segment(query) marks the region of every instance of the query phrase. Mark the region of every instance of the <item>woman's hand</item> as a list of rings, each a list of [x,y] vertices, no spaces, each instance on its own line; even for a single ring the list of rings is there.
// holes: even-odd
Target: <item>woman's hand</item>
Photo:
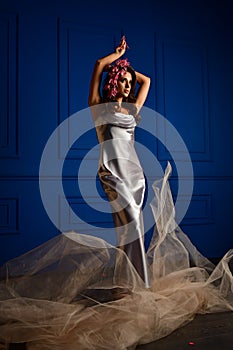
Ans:
[[[128,47],[127,43],[126,42],[125,36],[124,35],[121,39],[120,44],[116,47],[115,52],[121,56],[124,55],[125,52]]]

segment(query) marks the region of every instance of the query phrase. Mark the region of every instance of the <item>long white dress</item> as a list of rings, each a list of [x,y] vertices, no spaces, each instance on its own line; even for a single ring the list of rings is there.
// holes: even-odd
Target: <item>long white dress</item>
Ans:
[[[142,211],[145,189],[145,181],[143,171],[134,147],[134,130],[136,125],[135,116],[117,112],[113,114],[105,114],[104,119],[100,122],[96,128],[98,139],[100,143],[100,157],[98,174],[104,190],[111,204],[114,223],[116,230],[117,242],[117,246],[125,251],[130,260],[145,283],[145,287],[149,287],[149,282],[148,269],[144,245],[144,227]]]
[[[141,209],[144,193],[144,179],[142,170],[133,146],[133,134],[135,123],[131,116],[114,114],[112,120],[96,127],[99,139],[102,144],[99,175],[111,204],[115,220],[119,248],[111,245],[99,238],[73,232],[62,233],[31,251],[6,263],[0,270],[0,349],[8,349],[7,344],[25,342],[28,350],[110,350],[135,349],[137,345],[147,343],[165,336],[193,319],[196,314],[233,310],[233,278],[228,264],[233,256],[232,250],[225,255],[219,264],[215,266],[198,252],[188,238],[174,222],[174,206],[168,180],[171,170],[170,164],[168,164],[164,177],[153,184],[155,196],[151,206],[156,222],[152,239],[147,253],[142,246],[143,226],[141,219]],[[130,291],[124,298],[114,299],[112,291],[117,288]],[[132,255],[122,248],[128,243],[130,248],[136,239],[137,253]],[[139,259],[139,264],[134,263],[137,255]],[[119,215],[119,206],[124,209]],[[150,287],[146,284],[150,278]]]

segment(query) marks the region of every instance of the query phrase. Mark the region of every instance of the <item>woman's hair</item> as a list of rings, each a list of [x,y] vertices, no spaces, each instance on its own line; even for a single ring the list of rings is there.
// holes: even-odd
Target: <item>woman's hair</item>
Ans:
[[[114,102],[115,108],[116,109],[119,104],[116,99],[117,88],[116,87],[118,79],[119,79],[124,75],[118,74],[120,68],[121,72],[123,66],[123,72],[128,72],[132,75],[132,80],[131,87],[129,95],[125,98],[123,98],[123,102],[125,102],[125,106],[128,111],[135,116],[136,116],[137,112],[137,108],[134,104],[136,100],[135,94],[136,84],[137,82],[135,70],[130,65],[126,58],[125,60],[118,60],[116,63],[110,70],[106,76],[104,80],[102,94],[102,101],[103,103]],[[118,70],[118,68],[121,64],[121,66]],[[113,82],[112,84],[110,83]]]

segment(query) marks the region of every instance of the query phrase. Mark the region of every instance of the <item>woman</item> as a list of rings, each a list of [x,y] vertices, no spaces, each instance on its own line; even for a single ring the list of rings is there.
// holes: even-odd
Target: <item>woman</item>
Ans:
[[[230,272],[230,263],[233,258],[233,250],[230,250],[216,267],[198,252],[189,239],[175,223],[174,205],[168,181],[171,171],[171,166],[167,167],[163,178],[154,183],[155,195],[152,205],[156,226],[147,253],[150,268],[151,288],[143,288],[149,285],[143,241],[143,227],[141,210],[145,187],[143,173],[133,145],[133,134],[136,124],[135,119],[146,98],[149,87],[149,78],[130,69],[127,60],[121,60],[109,68],[109,64],[123,55],[127,46],[124,38],[114,53],[97,61],[91,82],[89,102],[96,124],[97,135],[101,145],[101,155],[99,171],[100,180],[111,204],[116,229],[118,244],[128,255],[130,259],[120,249],[116,249],[97,237],[81,234],[71,231],[57,236],[29,252],[6,263],[0,270],[0,349],[8,349],[9,342],[20,343],[27,343],[27,349],[53,350],[78,349],[114,350],[135,349],[137,345],[151,342],[163,337],[192,320],[195,314],[233,310],[233,278]],[[117,297],[113,290],[115,300],[112,300],[112,286],[131,288],[131,293],[125,298]],[[124,270],[131,260],[145,283],[141,282],[136,271],[131,270],[131,279],[126,275]],[[102,71],[109,69],[102,97],[99,93]],[[115,265],[117,271],[112,272],[112,261],[115,257],[115,249],[118,253],[118,260]],[[137,79],[139,89],[135,99],[133,91]]]
[[[89,104],[92,108],[92,112],[96,127],[97,135],[101,148],[100,162],[98,173],[103,188],[110,202],[117,238],[117,246],[126,252],[130,260],[145,283],[145,287],[149,287],[149,282],[143,237],[144,233],[142,210],[145,188],[145,181],[142,169],[134,147],[134,130],[138,120],[138,114],[146,99],[150,85],[150,78],[134,70],[130,65],[127,59],[119,59],[125,52],[128,47],[124,36],[121,41],[115,52],[104,57],[96,61],[90,85]],[[100,90],[102,79],[102,74],[106,71],[108,72],[104,82],[103,92],[101,97]],[[139,86],[136,96],[134,95],[137,82]],[[115,61],[114,66],[110,64]]]

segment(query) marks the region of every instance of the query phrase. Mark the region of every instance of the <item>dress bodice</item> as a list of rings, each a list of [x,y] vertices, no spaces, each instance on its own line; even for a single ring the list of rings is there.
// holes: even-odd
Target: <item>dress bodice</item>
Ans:
[[[96,128],[97,136],[100,143],[104,141],[112,139],[117,140],[134,140],[134,131],[137,124],[135,119],[133,115],[119,112],[113,113],[107,113],[100,116],[97,120],[95,124]]]
[[[100,116],[96,121],[95,125],[98,126],[102,125],[109,124],[125,128],[134,128],[137,124],[135,119],[133,115],[119,112],[114,112],[116,113],[107,113]]]

